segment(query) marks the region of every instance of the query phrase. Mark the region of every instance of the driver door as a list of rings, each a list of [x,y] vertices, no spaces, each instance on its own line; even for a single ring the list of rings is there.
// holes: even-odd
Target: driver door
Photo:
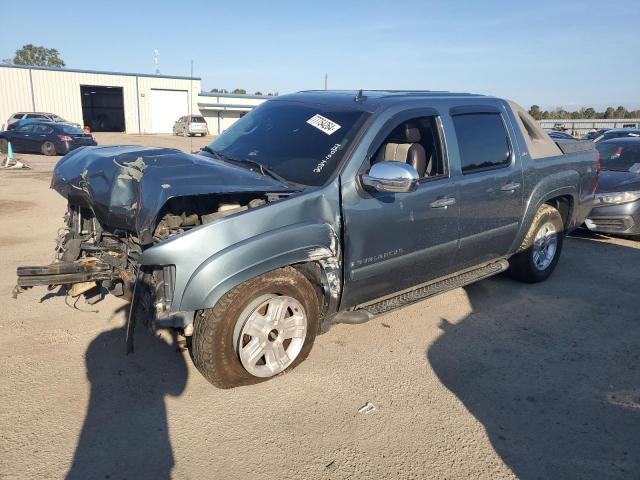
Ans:
[[[370,152],[378,152],[387,145],[407,145],[402,141],[415,140],[421,145],[432,162],[430,171],[422,174],[414,191],[395,193],[366,190],[359,180],[343,185],[344,249],[344,286],[340,309],[360,305],[390,294],[421,284],[450,273],[457,248],[459,223],[458,190],[454,180],[450,177],[442,127],[438,116],[432,114],[394,122],[381,130],[384,134],[379,145],[372,145]],[[391,138],[386,135],[408,121],[420,127],[420,135],[405,139]],[[368,172],[378,153],[373,153],[362,169],[362,173]]]

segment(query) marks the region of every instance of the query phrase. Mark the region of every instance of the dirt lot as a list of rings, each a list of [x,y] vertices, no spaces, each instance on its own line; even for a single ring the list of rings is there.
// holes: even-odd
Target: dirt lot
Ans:
[[[309,358],[297,370],[260,385],[222,392],[207,384],[168,336],[155,337],[139,328],[134,356],[124,356],[124,303],[111,296],[94,308],[79,302],[77,310],[65,304],[65,298],[42,289],[28,290],[15,301],[11,297],[16,265],[48,263],[65,206],[63,199],[47,187],[56,158],[22,155],[35,169],[0,173],[0,329],[0,396],[5,407],[0,411],[0,478],[148,479],[245,478],[551,478],[640,478],[640,319],[638,297],[640,274],[640,242],[581,234],[568,239],[556,274],[545,284],[522,285],[500,277],[448,293],[359,326],[338,326],[319,338]],[[139,137],[99,134],[99,143],[134,143],[191,149],[189,139],[154,136]],[[378,408],[370,414],[356,412],[369,400]],[[193,139],[194,150],[210,139]]]

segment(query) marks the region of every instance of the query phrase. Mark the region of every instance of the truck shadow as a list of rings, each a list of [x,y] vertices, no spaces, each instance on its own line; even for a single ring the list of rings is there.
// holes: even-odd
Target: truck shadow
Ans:
[[[135,355],[125,355],[125,327],[116,328],[101,334],[92,341],[86,352],[87,377],[91,385],[90,401],[71,467],[66,479],[161,479],[170,478],[174,462],[167,424],[165,396],[179,396],[185,389],[188,373],[183,355],[176,353],[175,338],[172,346],[139,326],[135,335],[136,345]]]
[[[590,238],[579,237],[566,240],[563,256],[554,275],[545,283],[533,285],[518,284],[505,277],[497,277],[465,288],[474,311],[460,322],[441,321],[442,334],[427,351],[427,358],[441,381],[482,424],[495,450],[516,476],[523,479],[556,478],[638,478],[640,470],[640,318],[637,292],[640,278],[640,249],[595,242]]]

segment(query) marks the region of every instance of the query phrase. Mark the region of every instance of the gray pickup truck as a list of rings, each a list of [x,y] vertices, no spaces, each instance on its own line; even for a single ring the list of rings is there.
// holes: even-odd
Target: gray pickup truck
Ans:
[[[225,388],[258,382],[295,367],[309,354],[316,336],[336,323],[360,323],[392,310],[505,271],[518,280],[534,283],[546,279],[557,265],[565,234],[583,223],[591,208],[600,168],[592,142],[554,143],[518,105],[498,98],[446,92],[394,91],[329,92],[311,91],[278,97],[257,107],[196,155],[166,148],[118,147],[86,147],[64,156],[55,167],[51,186],[68,199],[68,208],[56,248],[57,261],[46,266],[19,267],[16,291],[38,285],[61,285],[73,297],[106,289],[131,301],[127,343],[131,351],[133,326],[140,318],[151,328],[171,327],[188,337],[194,364],[212,384]]]

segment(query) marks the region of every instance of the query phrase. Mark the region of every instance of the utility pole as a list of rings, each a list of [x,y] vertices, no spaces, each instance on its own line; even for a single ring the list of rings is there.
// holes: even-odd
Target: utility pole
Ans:
[[[329,74],[325,73],[324,80],[324,90],[327,90],[328,88],[328,75]]]
[[[190,87],[189,110],[189,123],[186,125],[190,125],[190,123],[192,119],[192,115],[193,93],[193,68],[194,62],[192,58],[191,62],[190,75]],[[189,152],[192,153],[193,151],[193,138],[190,134],[189,139],[190,137],[190,148]]]

